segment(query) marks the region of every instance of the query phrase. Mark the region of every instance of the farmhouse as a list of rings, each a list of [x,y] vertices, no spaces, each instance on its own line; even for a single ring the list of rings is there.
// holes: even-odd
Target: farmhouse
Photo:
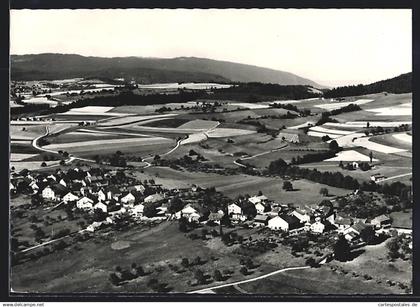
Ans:
[[[107,196],[103,190],[102,189],[98,191],[96,195],[99,201],[105,201],[107,198]]]
[[[258,195],[260,196],[254,196],[249,198],[248,201],[249,201],[255,205],[257,204],[266,202],[268,199],[267,197],[263,195]]]
[[[349,217],[344,217],[340,215],[337,215],[337,216],[335,219],[333,224],[337,227],[339,232],[343,232],[344,230],[348,228],[353,224],[353,220]]]
[[[184,217],[188,219],[188,220],[197,219],[199,218],[200,216],[195,208],[194,209],[191,205],[187,205],[181,210],[175,213],[175,217],[178,219],[181,219],[179,218]],[[198,215],[198,218],[197,217]]]

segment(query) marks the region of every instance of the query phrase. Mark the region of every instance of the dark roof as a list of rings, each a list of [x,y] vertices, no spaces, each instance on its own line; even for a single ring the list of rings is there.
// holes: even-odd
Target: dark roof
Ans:
[[[361,222],[359,222],[353,225],[352,226],[353,229],[360,233],[363,230],[369,227],[370,227],[370,226]]]
[[[119,188],[118,188],[115,186],[108,186],[106,190],[106,192],[110,192],[114,194],[120,194],[122,193]]]
[[[286,221],[289,225],[289,228],[291,228],[291,226],[298,226],[300,224],[300,220],[295,216],[293,215],[281,214],[283,215],[279,215],[279,217]]]
[[[264,222],[268,221],[269,217],[270,216],[264,215],[256,215],[254,219],[254,221],[259,222]]]

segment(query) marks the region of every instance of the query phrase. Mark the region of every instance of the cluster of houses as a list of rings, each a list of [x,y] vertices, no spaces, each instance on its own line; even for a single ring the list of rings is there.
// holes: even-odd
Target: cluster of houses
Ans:
[[[254,204],[257,214],[250,222],[242,207],[235,203],[228,205],[227,212],[233,223],[247,223],[254,227],[266,227],[272,230],[293,233],[304,231],[309,231],[320,234],[324,232],[328,226],[331,229],[336,229],[338,233],[343,234],[348,241],[353,241],[359,239],[361,234],[364,229],[371,228],[378,231],[391,227],[392,219],[388,216],[383,214],[370,220],[355,218],[338,213],[336,208],[333,202],[323,202],[317,206],[301,208],[275,204],[262,195],[250,197],[248,201]]]
[[[194,185],[188,189],[182,189],[166,190],[153,183],[140,182],[135,179],[115,171],[107,171],[97,168],[75,168],[65,172],[59,171],[55,174],[38,174],[33,176],[29,173],[23,175],[15,173],[10,182],[10,190],[13,194],[18,189],[40,196],[46,202],[50,202],[57,207],[70,205],[82,210],[92,212],[100,210],[107,215],[105,223],[113,223],[115,216],[125,212],[138,219],[144,219],[145,206],[154,206],[153,216],[147,218],[176,219],[185,218],[190,222],[220,224],[226,214],[232,223],[247,225],[251,227],[266,227],[274,231],[293,233],[308,231],[320,234],[329,229],[335,229],[350,241],[357,240],[364,229],[371,227],[377,231],[391,226],[391,219],[386,215],[381,215],[370,220],[355,218],[338,213],[336,202],[325,201],[316,206],[298,207],[275,203],[262,194],[240,199],[214,212],[205,207],[200,197],[201,188]],[[176,196],[185,201],[185,192],[193,198],[182,209],[176,212],[169,210],[170,199]],[[92,231],[101,226],[101,222],[96,222],[87,228]],[[245,212],[245,205],[253,207],[254,214],[249,214],[249,210]]]
[[[45,203],[50,203],[57,207],[70,205],[82,210],[93,212],[96,210],[100,210],[108,215],[107,222],[112,223],[113,217],[119,214],[128,212],[135,217],[142,218],[145,204],[159,201],[164,199],[160,186],[149,183],[139,183],[133,178],[123,175],[123,178],[114,171],[105,171],[98,168],[75,168],[65,173],[60,171],[55,174],[46,175],[42,174],[33,175],[28,173],[24,176],[17,174],[13,174],[10,183],[10,193],[16,193],[18,189],[27,193],[41,197]]]

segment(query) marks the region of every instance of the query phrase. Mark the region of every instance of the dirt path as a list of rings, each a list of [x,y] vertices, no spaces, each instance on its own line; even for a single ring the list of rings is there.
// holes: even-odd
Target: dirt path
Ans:
[[[245,280],[239,281],[211,287],[193,291],[187,293],[193,294],[208,293],[213,290],[231,286],[234,286],[259,280],[264,279],[277,274],[288,271],[304,269],[310,268],[310,266],[302,266],[298,267],[294,267],[281,269],[270,273],[253,278]]]
[[[390,177],[383,179],[378,180],[377,183],[386,182],[384,181],[392,180],[398,178],[407,176],[412,175],[412,172],[410,172],[408,173],[402,174]]]

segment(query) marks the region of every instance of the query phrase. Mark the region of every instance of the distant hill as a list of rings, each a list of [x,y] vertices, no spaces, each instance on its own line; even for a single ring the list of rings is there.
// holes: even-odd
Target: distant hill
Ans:
[[[410,72],[390,79],[384,80],[369,84],[365,85],[360,84],[360,85],[349,86],[339,87],[324,91],[324,96],[327,98],[331,98],[351,96],[357,96],[361,95],[377,93],[381,92],[398,93],[407,93],[412,91],[412,73]]]
[[[34,55],[11,55],[11,80],[45,80],[84,77],[124,78],[142,83],[180,82],[251,82],[272,83],[286,85],[309,85],[319,89],[324,87],[312,81],[287,72],[237,63],[190,57],[182,57],[170,59],[130,57],[103,58],[99,57],[87,57],[71,54],[55,54],[47,53]]]

